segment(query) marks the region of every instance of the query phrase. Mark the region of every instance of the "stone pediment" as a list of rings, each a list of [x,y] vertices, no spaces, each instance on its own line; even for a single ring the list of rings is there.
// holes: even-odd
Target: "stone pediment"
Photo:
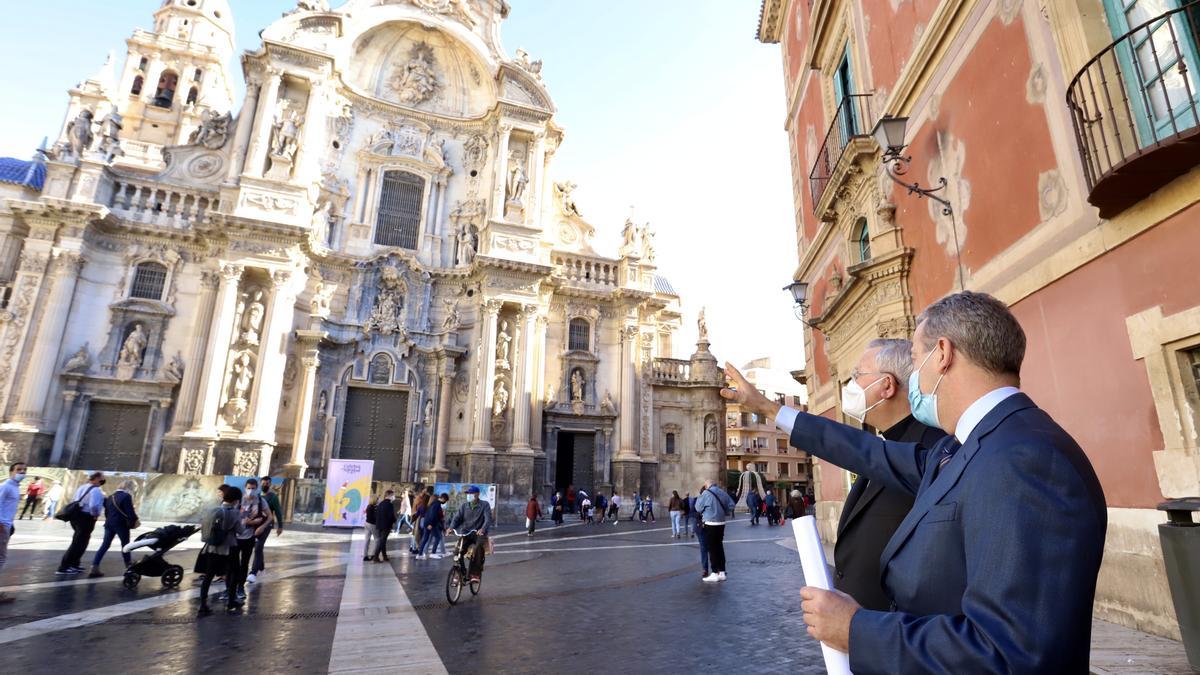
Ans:
[[[500,95],[502,99],[515,103],[553,112],[554,107],[549,96],[544,87],[525,71],[509,64],[505,64],[501,67],[500,76]]]

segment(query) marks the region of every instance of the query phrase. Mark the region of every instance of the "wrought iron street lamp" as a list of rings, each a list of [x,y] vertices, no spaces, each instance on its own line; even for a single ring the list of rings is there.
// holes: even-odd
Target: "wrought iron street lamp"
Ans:
[[[818,329],[816,325],[809,321],[805,318],[808,308],[807,300],[808,284],[797,280],[794,280],[782,289],[791,293],[794,303],[793,312],[796,317],[811,328]]]
[[[909,194],[915,194],[921,197],[926,197],[941,204],[943,215],[950,216],[953,210],[949,201],[935,194],[947,187],[947,179],[941,176],[937,187],[923,188],[916,182],[909,183],[899,177],[906,175],[912,157],[904,154],[906,129],[908,118],[885,115],[875,125],[872,135],[884,150],[882,161],[889,176],[898,184],[907,189]]]

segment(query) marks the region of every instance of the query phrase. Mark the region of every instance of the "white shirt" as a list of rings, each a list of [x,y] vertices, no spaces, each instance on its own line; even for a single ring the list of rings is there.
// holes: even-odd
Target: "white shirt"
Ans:
[[[1008,386],[996,389],[979,398],[966,409],[960,417],[956,426],[955,435],[960,444],[964,444],[971,433],[981,420],[1004,400],[1020,391],[1017,387]],[[790,435],[799,413],[796,409],[784,406],[780,408],[775,421],[777,427]]]

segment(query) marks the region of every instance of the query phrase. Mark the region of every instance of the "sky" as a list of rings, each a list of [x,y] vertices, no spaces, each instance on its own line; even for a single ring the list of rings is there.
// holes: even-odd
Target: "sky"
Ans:
[[[565,141],[555,156],[556,176],[579,184],[574,195],[583,215],[597,227],[597,251],[615,256],[622,224],[631,212],[638,223],[649,221],[657,236],[657,265],[681,295],[686,321],[675,341],[676,357],[687,358],[696,339],[696,314],[705,306],[713,354],[736,364],[769,355],[775,368],[791,370],[803,367],[802,331],[784,287],[797,263],[780,46],[760,44],[755,38],[760,0],[510,0],[512,10],[502,32],[503,47],[510,56],[518,47],[544,62],[542,77],[557,107],[556,122],[566,130]],[[135,27],[150,28],[158,0],[117,0],[100,5],[91,0],[54,0],[23,4],[20,13],[10,13],[0,37],[0,90],[8,93],[0,121],[0,156],[29,157],[45,135],[53,140],[61,128],[69,88],[98,70],[109,51],[115,51],[118,73],[125,58],[125,40]],[[296,5],[293,0],[231,0],[239,50],[255,50],[261,45],[258,32]],[[232,63],[241,100],[241,68]]]

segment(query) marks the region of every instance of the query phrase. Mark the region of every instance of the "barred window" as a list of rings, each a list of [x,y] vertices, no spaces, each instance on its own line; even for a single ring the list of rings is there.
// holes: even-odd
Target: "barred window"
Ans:
[[[588,350],[590,346],[590,327],[587,321],[581,318],[576,318],[571,320],[569,327],[569,350]]]
[[[162,300],[167,274],[166,266],[152,262],[145,262],[137,265],[130,291],[130,297],[157,300]]]
[[[384,173],[380,195],[374,243],[416,250],[421,214],[421,202],[423,197],[425,180],[418,176],[404,171],[388,171]]]
[[[665,454],[675,454],[676,451],[675,446],[675,441],[676,441],[674,433],[667,433],[665,440]]]

